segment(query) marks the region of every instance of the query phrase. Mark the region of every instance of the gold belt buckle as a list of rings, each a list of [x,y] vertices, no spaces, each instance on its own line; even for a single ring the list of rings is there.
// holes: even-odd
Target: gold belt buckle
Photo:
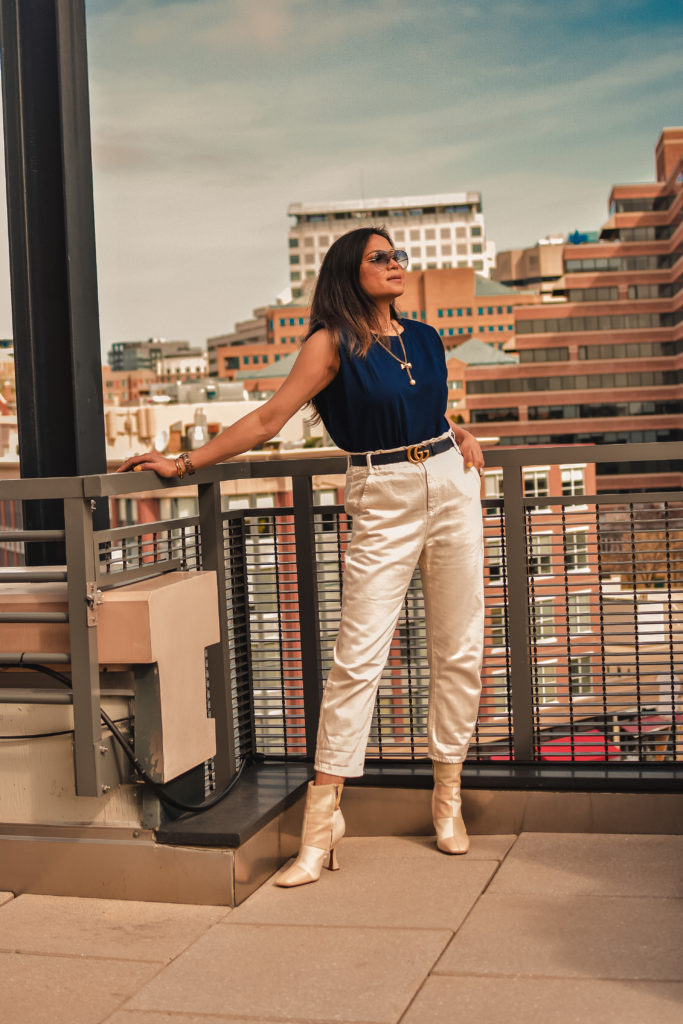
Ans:
[[[430,453],[427,448],[423,448],[417,444],[407,448],[407,458],[412,463],[420,463],[424,461],[429,457]]]

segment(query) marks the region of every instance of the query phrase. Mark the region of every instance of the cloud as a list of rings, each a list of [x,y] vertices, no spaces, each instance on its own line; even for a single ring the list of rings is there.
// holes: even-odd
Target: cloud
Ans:
[[[281,291],[288,279],[286,206],[292,201],[471,190],[482,190],[489,236],[501,247],[527,244],[550,231],[599,226],[612,183],[652,176],[653,149],[660,127],[680,120],[678,96],[671,83],[679,78],[681,7],[671,0],[577,0],[557,7],[544,0],[479,0],[475,3],[432,0],[422,7],[410,0],[104,0],[87,0],[89,57],[102,338],[105,349],[117,338],[156,335],[189,338],[196,343],[224,330]],[[0,336],[9,328],[8,300],[0,291]]]

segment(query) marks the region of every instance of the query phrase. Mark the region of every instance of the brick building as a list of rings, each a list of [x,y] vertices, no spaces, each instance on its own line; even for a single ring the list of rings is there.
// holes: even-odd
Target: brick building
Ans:
[[[308,321],[308,308],[299,304],[279,304],[256,309],[250,320],[237,323],[233,332],[208,339],[209,369],[211,375],[230,380],[243,379],[245,371],[257,371],[276,363],[297,349],[306,329]]]
[[[409,270],[406,276],[406,289],[398,304],[406,317],[425,321],[436,328],[448,348],[471,335],[501,349],[514,340],[515,307],[541,302],[540,297],[534,291],[520,292],[483,276],[470,267],[447,269]]]
[[[633,442],[677,440],[682,439],[683,378],[683,128],[664,129],[656,150],[657,181],[651,183],[614,186],[610,196],[610,215],[596,243],[565,246],[561,287],[565,302],[514,308],[514,332],[520,364],[506,367],[470,367],[466,374],[467,404],[474,430],[483,437],[493,429],[503,445]],[[651,470],[645,487],[674,487],[683,485],[683,475],[677,467],[621,463],[599,466],[598,489],[644,489],[643,473]]]

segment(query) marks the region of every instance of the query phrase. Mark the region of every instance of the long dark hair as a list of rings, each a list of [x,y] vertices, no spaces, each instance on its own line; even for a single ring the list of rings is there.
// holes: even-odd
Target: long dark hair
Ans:
[[[344,234],[333,243],[323,259],[311,304],[309,327],[303,341],[323,327],[329,330],[338,345],[343,335],[347,338],[350,353],[364,356],[372,344],[374,335],[383,333],[375,305],[360,286],[360,265],[370,236],[379,235],[394,249],[394,244],[389,234],[383,226],[372,226],[353,230]],[[398,314],[393,302],[390,307],[391,318],[396,318]]]

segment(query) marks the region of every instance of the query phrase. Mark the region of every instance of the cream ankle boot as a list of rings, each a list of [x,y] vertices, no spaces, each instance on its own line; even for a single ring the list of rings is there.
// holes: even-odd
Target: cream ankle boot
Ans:
[[[317,785],[310,781],[307,793],[302,831],[301,847],[295,863],[276,880],[276,884],[283,887],[291,887],[313,882],[319,879],[325,859],[329,856],[328,866],[329,870],[339,870],[336,855],[336,845],[345,833],[345,823],[339,806],[343,784]]]
[[[462,816],[461,809],[460,781],[462,764],[433,762],[434,784],[432,799],[432,811],[438,849],[449,854],[463,854],[468,852],[470,844]]]

